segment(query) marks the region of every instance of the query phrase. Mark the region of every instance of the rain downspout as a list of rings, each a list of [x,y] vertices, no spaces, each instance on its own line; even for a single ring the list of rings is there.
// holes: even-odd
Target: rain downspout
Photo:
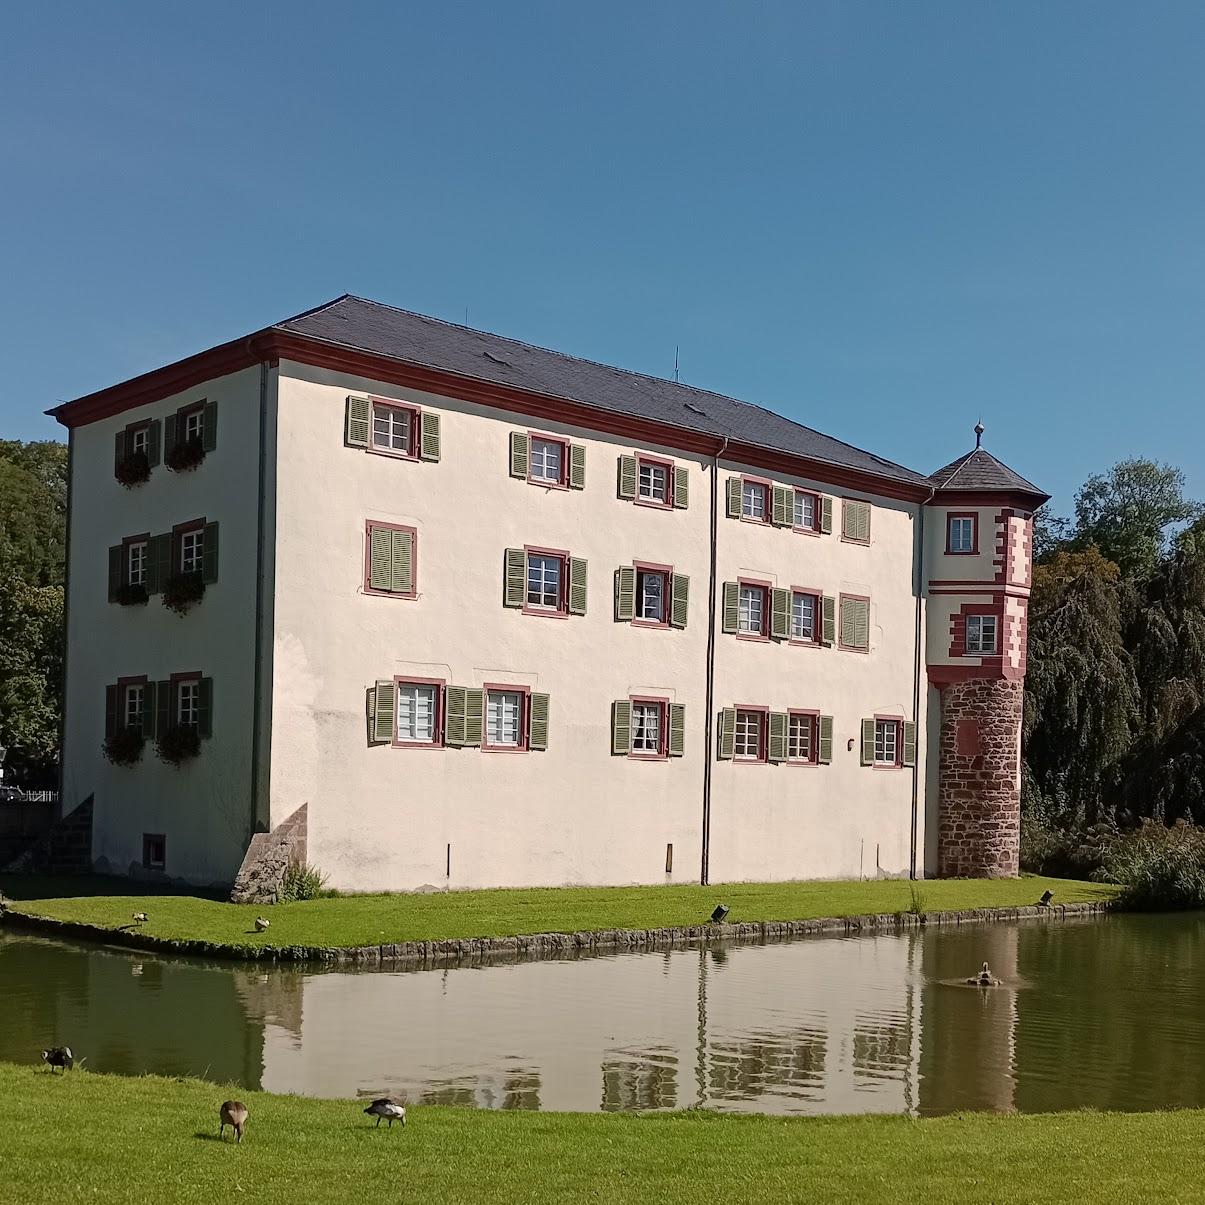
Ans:
[[[921,698],[921,681],[922,663],[921,646],[923,615],[924,575],[924,540],[926,507],[933,501],[937,487],[931,487],[928,496],[918,507],[916,550],[914,557],[915,607],[913,720],[919,733],[922,729],[919,718]],[[911,796],[910,879],[915,880],[917,876],[917,862],[920,758],[916,757],[913,766]],[[924,727],[927,754],[929,743],[926,723]],[[927,755],[925,768],[927,773]]]
[[[717,576],[718,498],[718,461],[728,447],[730,437],[724,436],[712,459],[712,471],[710,509],[708,624],[706,664],[705,725],[701,869],[701,885],[708,885],[709,879],[711,796],[714,728],[714,685],[716,640],[715,636],[717,603],[716,592]]]
[[[261,755],[264,693],[263,638],[265,595],[265,572],[267,451],[266,442],[268,423],[267,405],[269,364],[265,358],[259,362],[260,378],[259,382],[257,523],[256,530],[256,571],[253,688],[253,712],[251,742],[251,785],[249,842],[258,829],[260,815],[259,808],[261,797],[265,792],[265,775],[261,771],[260,759]],[[255,354],[253,340],[248,339],[248,350]],[[270,828],[270,809],[267,822]]]

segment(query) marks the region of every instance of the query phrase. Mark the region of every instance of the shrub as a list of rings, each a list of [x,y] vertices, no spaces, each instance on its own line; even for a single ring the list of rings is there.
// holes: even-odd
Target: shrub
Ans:
[[[136,584],[125,583],[119,586],[116,592],[116,600],[121,606],[144,605],[149,601],[149,595],[146,586],[140,583]]]
[[[206,454],[201,440],[196,437],[175,443],[166,453],[164,461],[168,468],[177,472],[188,471],[193,469],[200,464]]]
[[[165,583],[162,593],[162,599],[164,606],[181,616],[203,597],[205,590],[204,580],[199,572],[173,574]]]
[[[1205,830],[1180,821],[1170,828],[1148,819],[1142,827],[1115,842],[1104,869],[1109,879],[1122,886],[1117,902],[1124,907],[1149,910],[1174,909],[1193,909],[1205,907]]]
[[[161,760],[176,766],[197,756],[200,751],[200,740],[197,728],[192,725],[173,725],[158,736],[156,743],[156,751]]]
[[[327,875],[320,870],[305,863],[291,862],[287,868],[277,895],[277,902],[287,902],[311,900],[333,896],[338,893],[326,888]]]
[[[115,477],[125,488],[131,488],[148,480],[150,475],[150,466],[147,454],[142,451],[128,453],[115,465]]]
[[[1101,879],[1104,865],[1118,837],[1117,826],[1109,820],[1088,826],[1080,822],[1063,827],[1041,816],[1031,814],[1022,816],[1020,840],[1020,862],[1023,870],[1046,876],[1085,879]]]
[[[105,738],[102,747],[104,755],[113,764],[121,766],[131,765],[140,760],[145,742],[145,738],[141,728],[131,727],[121,727]]]

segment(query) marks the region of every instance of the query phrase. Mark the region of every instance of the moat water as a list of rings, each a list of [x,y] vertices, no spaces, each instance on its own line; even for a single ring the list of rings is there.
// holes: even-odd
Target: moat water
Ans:
[[[1205,1105],[1205,916],[1188,914],[985,925],[856,938],[812,938],[774,944],[427,970],[353,971],[203,964],[0,931],[0,1059],[35,1064],[44,1045],[69,1043],[89,1071],[200,1076],[272,1091],[338,1097],[397,1094],[410,1101],[549,1110],[669,1109],[691,1107],[783,1114],[894,1112],[936,1114],[959,1110],[1153,1109]],[[982,991],[962,983],[986,958],[1003,985]]]

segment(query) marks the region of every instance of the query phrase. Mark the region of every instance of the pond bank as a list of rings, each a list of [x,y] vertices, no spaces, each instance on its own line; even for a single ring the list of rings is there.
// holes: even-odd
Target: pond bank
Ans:
[[[0,1173],[7,1205],[90,1202],[206,1203],[245,1193],[261,1205],[332,1205],[357,1197],[392,1200],[402,1184],[406,1199],[432,1204],[473,1201],[628,1203],[666,1200],[697,1205],[733,1198],[752,1204],[802,1201],[857,1202],[876,1200],[943,1202],[1203,1200],[1202,1186],[1185,1173],[1183,1154],[1205,1141],[1205,1112],[1197,1110],[1139,1114],[1087,1112],[997,1116],[977,1113],[918,1120],[900,1116],[794,1119],[726,1116],[700,1111],[654,1115],[491,1112],[434,1106],[412,1108],[405,1128],[375,1128],[361,1110],[366,1100],[319,1100],[245,1092],[191,1079],[131,1078],[0,1064]],[[251,1114],[242,1145],[217,1140],[218,1106],[229,1094],[245,1100]]]

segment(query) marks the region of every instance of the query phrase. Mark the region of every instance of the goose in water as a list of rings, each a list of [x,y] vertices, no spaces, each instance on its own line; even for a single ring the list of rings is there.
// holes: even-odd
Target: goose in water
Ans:
[[[993,976],[989,968],[989,964],[984,960],[980,972],[975,976],[971,977],[966,980],[967,984],[985,987],[998,985],[1000,981]]]
[[[381,1119],[388,1119],[390,1129],[394,1120],[399,1120],[403,1126],[406,1121],[406,1110],[402,1103],[391,1098],[386,1097],[376,1099],[362,1111],[377,1118],[376,1125],[378,1129]]]
[[[42,1059],[50,1068],[52,1072],[57,1067],[65,1071],[72,1069],[74,1062],[73,1052],[69,1046],[57,1046],[41,1052]]]
[[[241,1139],[248,1117],[248,1109],[243,1102],[235,1100],[226,1100],[220,1107],[220,1137],[224,1139],[224,1130],[227,1125],[231,1126],[236,1136],[237,1142],[241,1144]]]

